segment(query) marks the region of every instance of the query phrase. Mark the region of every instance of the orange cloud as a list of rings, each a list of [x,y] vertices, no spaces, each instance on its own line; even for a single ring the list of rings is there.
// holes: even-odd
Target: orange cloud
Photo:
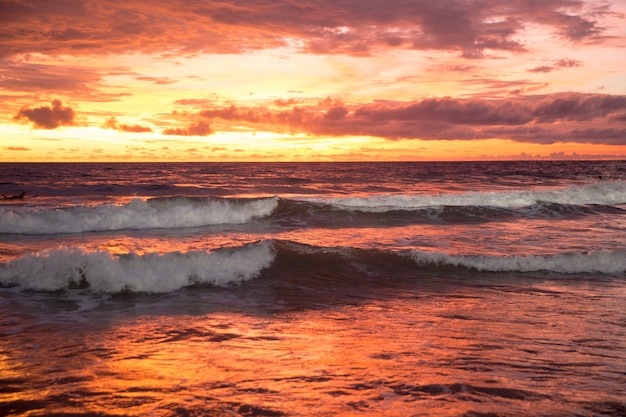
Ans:
[[[71,126],[75,124],[74,122],[75,114],[73,109],[68,107],[63,107],[61,101],[53,99],[51,107],[43,106],[32,109],[28,108],[22,108],[13,119],[20,122],[32,122],[34,127],[40,129],[54,129],[63,126]]]
[[[152,132],[153,130],[149,127],[141,126],[136,124],[134,125],[123,124],[118,121],[115,117],[111,117],[106,119],[103,127],[107,129],[112,129],[124,132],[140,133],[147,132]]]
[[[168,128],[163,130],[162,133],[166,135],[189,136],[207,136],[213,132],[208,123],[203,121],[199,121],[199,122],[192,124],[185,128]]]
[[[530,69],[529,68],[528,72],[542,73],[546,73],[561,69],[581,66],[583,64],[579,61],[570,59],[561,59],[556,61],[553,65],[544,65]]]
[[[7,146],[9,147],[4,147],[5,150],[12,151],[29,151],[32,149],[20,146]]]

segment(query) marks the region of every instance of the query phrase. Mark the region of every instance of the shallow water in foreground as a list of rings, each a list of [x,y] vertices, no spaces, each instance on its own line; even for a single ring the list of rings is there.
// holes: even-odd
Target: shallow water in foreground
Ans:
[[[381,415],[396,416],[423,415],[456,416],[465,415],[624,416],[626,392],[626,286],[621,280],[577,278],[519,277],[488,274],[477,280],[458,273],[456,278],[439,278],[425,275],[417,282],[406,282],[407,276],[384,283],[365,282],[357,289],[329,277],[324,286],[307,287],[305,282],[288,283],[268,277],[244,284],[237,291],[197,289],[162,295],[119,295],[105,300],[78,294],[49,295],[34,302],[29,294],[3,294],[1,415],[234,415],[275,416]]]

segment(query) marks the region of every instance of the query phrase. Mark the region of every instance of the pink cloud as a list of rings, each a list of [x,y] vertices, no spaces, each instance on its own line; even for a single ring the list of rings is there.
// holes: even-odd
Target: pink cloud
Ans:
[[[560,59],[555,62],[551,65],[544,65],[533,68],[528,70],[529,72],[542,73],[546,73],[561,69],[567,68],[578,67],[582,65],[580,61],[569,59]]]

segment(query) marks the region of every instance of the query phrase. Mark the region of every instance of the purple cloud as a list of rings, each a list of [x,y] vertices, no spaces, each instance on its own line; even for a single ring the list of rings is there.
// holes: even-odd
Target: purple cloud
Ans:
[[[221,119],[236,123],[249,125],[262,124],[267,128],[280,132],[302,132],[317,135],[339,136],[356,135],[375,136],[391,139],[432,139],[465,140],[492,138],[502,138],[525,142],[550,143],[557,141],[568,141],[613,144],[624,144],[624,132],[623,116],[626,112],[626,96],[590,94],[555,94],[551,95],[494,100],[440,98],[426,99],[413,102],[377,102],[363,105],[347,106],[338,101],[328,109],[329,98],[316,104],[295,106],[287,110],[274,110],[267,108],[248,108],[233,106],[201,110],[196,116],[206,119]]]

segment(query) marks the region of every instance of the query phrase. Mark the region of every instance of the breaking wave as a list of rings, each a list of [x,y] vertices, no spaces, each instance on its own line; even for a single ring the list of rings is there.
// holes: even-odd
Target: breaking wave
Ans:
[[[0,266],[0,285],[18,285],[32,290],[54,291],[76,288],[87,288],[92,292],[112,293],[127,292],[150,293],[164,293],[178,290],[191,285],[226,285],[257,277],[260,271],[271,263],[274,257],[272,245],[268,242],[235,248],[222,249],[211,252],[197,251],[183,253],[179,252],[171,252],[162,254],[154,253],[144,255],[130,254],[115,256],[105,251],[90,252],[77,248],[68,248],[49,250],[27,255]]]
[[[562,205],[601,205],[610,206],[626,204],[626,181],[607,181],[579,186],[571,186],[563,188],[546,190],[519,190],[495,192],[471,192],[455,194],[423,195],[415,195],[397,194],[363,197],[348,197],[325,199],[327,203],[340,208],[374,212],[381,212],[397,210],[409,210],[430,207],[439,207],[446,206],[511,208],[530,207],[539,204],[551,203]]]
[[[34,290],[53,291],[68,289],[87,289],[92,292],[111,293],[127,292],[146,293],[164,293],[199,285],[225,286],[263,276],[263,270],[273,267],[266,277],[287,282],[305,281],[307,285],[318,285],[330,275],[346,280],[342,284],[359,286],[359,280],[400,275],[420,279],[422,273],[435,274],[439,271],[445,277],[455,271],[506,272],[540,272],[566,274],[596,273],[621,276],[626,273],[626,251],[603,251],[584,253],[561,253],[549,255],[509,256],[481,255],[454,255],[441,252],[415,251],[398,252],[360,249],[348,247],[320,247],[301,244],[291,241],[267,240],[238,247],[218,249],[210,252],[201,251],[157,253],[142,255],[133,254],[113,255],[104,251],[90,252],[76,248],[61,248],[27,255],[0,265],[0,286],[18,286]]]
[[[249,199],[228,199],[216,197],[163,197],[145,200],[135,199],[124,205],[107,204],[92,206],[72,206],[53,209],[27,206],[8,206],[0,207],[0,233],[45,234],[73,233],[133,229],[150,229],[192,227],[223,224],[243,224],[254,218],[266,216],[272,213],[278,203],[278,197]]]

